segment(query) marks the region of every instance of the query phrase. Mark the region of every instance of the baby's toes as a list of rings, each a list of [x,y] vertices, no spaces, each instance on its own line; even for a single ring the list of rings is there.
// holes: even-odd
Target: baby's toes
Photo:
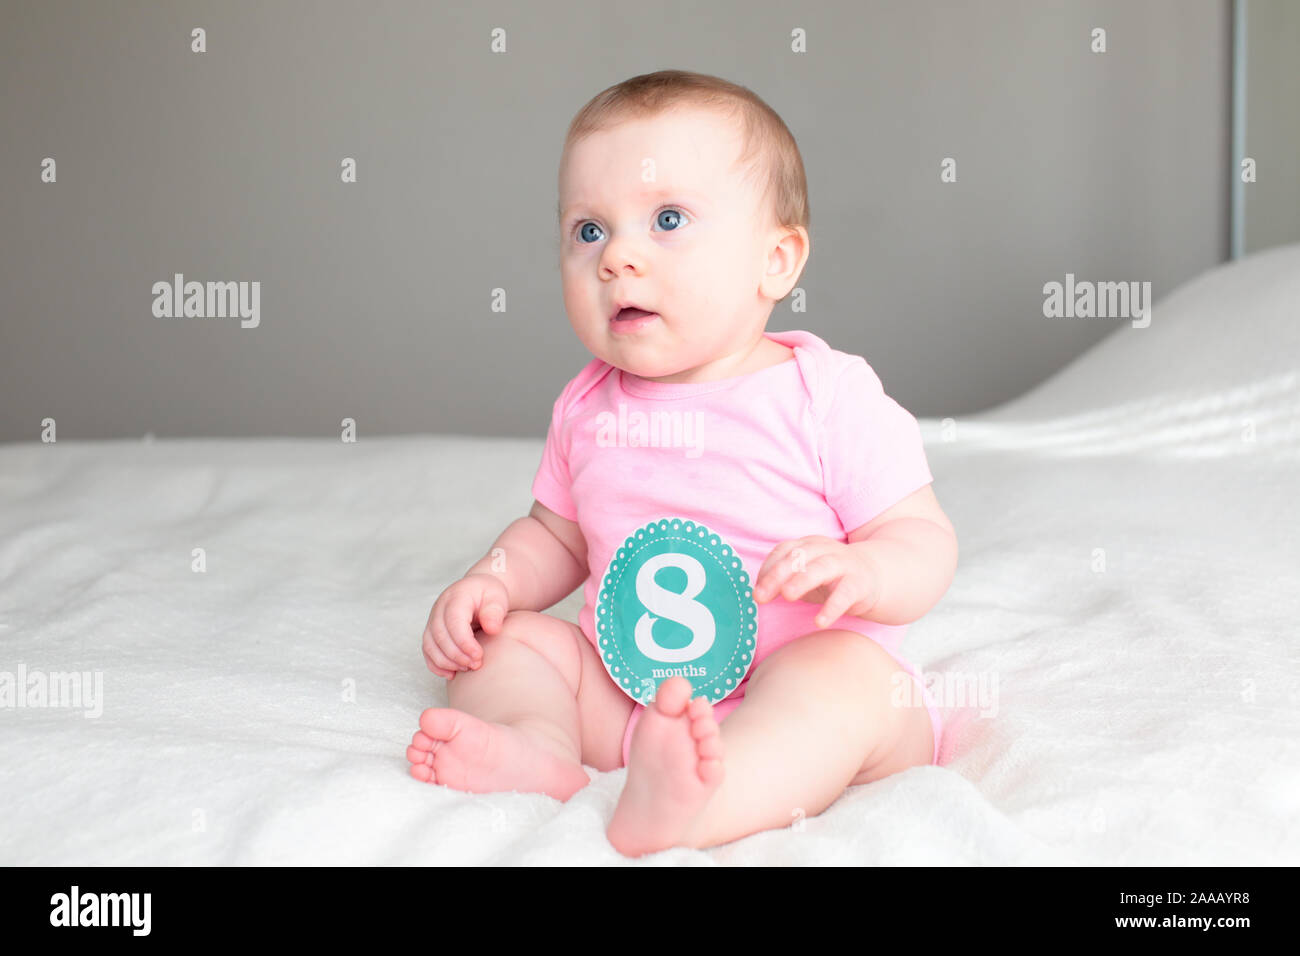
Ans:
[[[459,727],[462,714],[454,709],[446,708],[428,708],[421,713],[418,723],[423,736],[430,741],[431,749],[437,750],[437,745],[450,739],[455,735]]]
[[[440,742],[429,737],[422,732],[418,731],[413,736],[411,744],[407,749],[406,756],[411,765],[411,775],[423,781],[429,781],[433,774],[434,751]]]
[[[443,741],[429,736],[421,730],[417,730],[414,734],[412,740],[412,747],[427,751],[436,751],[438,747]]]
[[[696,744],[696,751],[702,765],[705,761],[719,761],[722,756],[722,749],[720,727],[713,715],[712,707],[703,697],[692,699],[690,710],[691,720],[690,733]]]
[[[694,718],[691,722],[690,732],[692,737],[698,741],[715,734],[719,733],[719,726],[710,714],[705,716]]]
[[[708,705],[704,698],[696,698],[703,706],[698,708],[693,700],[689,716],[691,723],[690,728],[691,736],[698,741],[702,740],[710,736],[715,736],[719,733],[720,728],[712,712],[712,708]]]
[[[408,756],[414,751],[420,751],[427,755],[436,752],[442,741],[430,737],[421,731],[416,731],[408,748]]]
[[[706,697],[700,696],[691,699],[688,706],[688,716],[694,720],[698,720],[706,717],[713,719],[713,708]]]
[[[721,738],[716,723],[711,730],[707,730],[701,734],[695,733],[693,728],[693,735],[696,741],[696,749],[698,756],[702,759],[718,759],[722,757]]]
[[[700,761],[698,769],[699,779],[706,784],[714,784],[720,782],[723,776],[724,765],[722,760],[718,759],[705,759]]]

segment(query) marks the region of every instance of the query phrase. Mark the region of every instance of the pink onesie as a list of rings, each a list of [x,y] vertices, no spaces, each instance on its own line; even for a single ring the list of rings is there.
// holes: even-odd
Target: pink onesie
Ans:
[[[835,350],[809,331],[764,332],[767,337],[794,349],[794,358],[747,375],[698,383],[661,383],[637,377],[594,358],[567,384],[557,399],[532,494],[544,506],[579,525],[587,543],[589,568],[578,624],[599,655],[595,619],[601,582],[614,554],[639,528],[666,518],[683,518],[708,528],[734,549],[751,584],[771,550],[782,541],[816,534],[846,542],[848,534],[932,480],[916,419],[885,393],[878,377],[862,357]],[[732,692],[714,706],[719,722],[743,699],[749,673],[769,654],[797,637],[822,629],[813,622],[822,605],[777,597],[757,606],[757,645],[750,670]],[[885,625],[846,614],[825,627],[858,631],[884,648],[919,685],[931,718],[934,741],[933,762],[938,763],[941,723],[937,708],[917,669],[899,653],[908,625]],[[623,737],[623,761],[626,766],[632,732],[644,706],[637,702]]]

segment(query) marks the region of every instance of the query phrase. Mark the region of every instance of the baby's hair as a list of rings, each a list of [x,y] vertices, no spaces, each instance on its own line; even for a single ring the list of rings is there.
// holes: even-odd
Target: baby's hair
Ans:
[[[571,146],[592,133],[615,126],[622,121],[652,117],[681,104],[717,110],[735,122],[738,118],[743,137],[742,154],[738,162],[747,178],[758,176],[763,184],[762,195],[778,226],[809,226],[810,216],[805,172],[798,145],[781,117],[756,94],[749,89],[714,76],[681,70],[663,70],[629,78],[599,93],[576,114],[567,132],[560,167]]]

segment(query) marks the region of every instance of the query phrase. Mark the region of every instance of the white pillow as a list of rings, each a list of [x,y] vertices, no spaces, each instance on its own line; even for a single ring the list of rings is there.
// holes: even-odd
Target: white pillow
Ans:
[[[1181,402],[1201,397],[1208,410],[1219,404],[1226,412],[1258,400],[1273,408],[1300,400],[1300,249],[1300,243],[1265,250],[1209,270],[1170,293],[1153,305],[1149,327],[1135,328],[1125,319],[1060,319],[1055,321],[1113,322],[1118,328],[1050,378],[1013,400],[972,417],[989,422],[1067,416],[1092,409],[1113,409],[1126,403]]]

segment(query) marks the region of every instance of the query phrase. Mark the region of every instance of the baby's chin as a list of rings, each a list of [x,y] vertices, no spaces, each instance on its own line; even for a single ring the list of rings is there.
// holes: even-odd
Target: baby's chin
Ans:
[[[611,336],[602,345],[600,357],[609,364],[643,378],[657,378],[674,374],[691,366],[679,344],[662,341],[652,341],[649,337],[617,338]]]
[[[627,335],[616,334],[606,328],[599,331],[588,327],[585,335],[579,336],[592,354],[613,367],[641,378],[655,379],[678,374],[710,361],[709,357],[699,355],[703,346],[699,343],[683,342],[672,327],[665,325],[661,317],[642,333]]]
[[[703,363],[684,361],[677,359],[670,361],[648,361],[624,354],[613,354],[603,360],[628,373],[644,379],[657,379],[678,374],[693,368]]]
[[[664,367],[663,363],[650,362],[638,357],[626,354],[632,350],[613,348],[598,356],[608,364],[625,372],[644,378],[655,378],[665,375],[672,374],[672,371],[661,371]]]

